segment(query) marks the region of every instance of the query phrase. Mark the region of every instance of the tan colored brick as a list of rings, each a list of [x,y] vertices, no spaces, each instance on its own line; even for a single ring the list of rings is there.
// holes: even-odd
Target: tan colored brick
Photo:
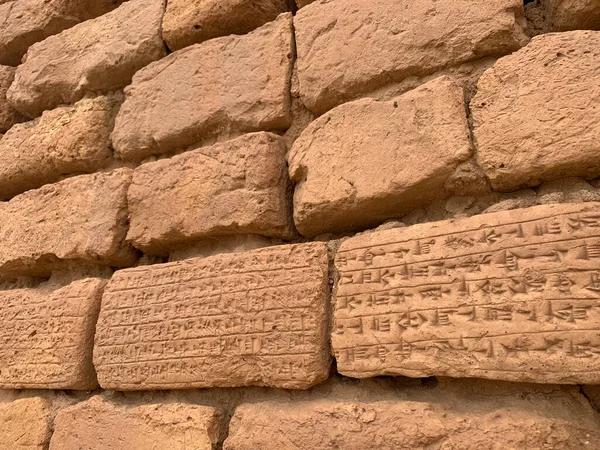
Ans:
[[[58,287],[48,283],[37,288],[15,289],[0,291],[0,387],[4,389],[67,389],[90,390],[98,386],[92,360],[94,333],[103,289],[106,282],[100,279],[89,278],[76,281],[67,286]]]
[[[55,419],[55,428],[49,450],[71,450],[75,449],[98,450],[143,450],[163,448],[173,450],[213,450],[220,438],[223,426],[223,412],[215,408],[182,403],[154,404],[135,406],[117,405],[99,396],[94,396],[90,400],[61,410]]]
[[[600,324],[599,279],[600,243],[600,203],[547,205],[365,234],[344,241],[336,256],[336,266],[339,271],[332,338],[339,373],[352,377],[363,378],[381,375],[473,377],[525,382],[571,384],[600,383],[600,336],[597,331]]]
[[[39,397],[21,399],[8,403],[0,404],[0,450],[46,450],[51,436],[51,406],[49,402]]]
[[[528,41],[522,30],[525,24],[522,0],[457,0],[451,1],[423,0],[410,2],[398,0],[357,0],[335,1],[319,0],[299,10],[294,20],[298,53],[298,73],[301,97],[305,105],[315,113],[322,113],[337,105],[392,82],[399,82],[408,77],[429,75],[451,65],[457,65],[487,56],[495,56],[513,52]]]
[[[460,163],[468,159],[472,151],[462,88],[449,77],[440,77],[391,101],[383,102],[364,99],[342,105],[323,115],[308,126],[294,144],[288,156],[290,176],[296,184],[294,196],[294,221],[300,233],[306,236],[314,236],[322,233],[358,230],[376,226],[388,219],[402,216],[417,207],[448,195],[443,186]]]
[[[562,33],[553,33],[535,37],[528,46],[513,54],[502,58],[479,79],[477,93],[471,103],[477,149],[477,160],[497,191],[510,191],[559,178],[574,176],[592,178],[600,176],[600,109],[597,105],[600,101],[600,31],[574,31]]]
[[[287,0],[184,0],[168,0],[167,7],[163,22],[163,36],[170,49],[174,51],[196,43],[223,36],[234,34],[238,35],[247,33],[271,21],[275,20],[278,15],[288,10]]]
[[[290,84],[293,52],[291,14],[282,14],[276,20],[244,36],[231,36],[215,39],[180,50],[138,72],[126,90],[126,99],[117,117],[113,138],[113,143],[118,155],[128,160],[141,160],[150,155],[177,151],[200,142],[205,138],[228,130],[233,133],[279,129],[286,129],[290,124]]]
[[[413,388],[371,392],[354,385],[352,394],[338,399],[334,391],[325,398],[315,398],[302,401],[287,399],[281,402],[256,402],[243,404],[237,408],[230,424],[228,436],[224,443],[223,450],[273,450],[282,449],[357,450],[446,449],[450,450],[493,449],[577,449],[594,448],[600,440],[600,428],[596,414],[584,398],[574,389],[502,385],[496,385],[474,381],[461,381],[427,389]]]
[[[112,152],[110,139],[115,113],[115,103],[107,97],[98,97],[94,99],[85,99],[72,106],[63,106],[45,113],[38,119],[13,126],[4,136],[0,142],[0,198],[8,199],[15,195],[56,181],[64,174],[93,172],[107,166],[112,161]]]
[[[17,69],[14,81],[7,94],[8,101],[18,110],[31,117],[36,117],[43,111],[65,103],[74,103],[90,92],[103,92],[119,89],[130,83],[135,72],[166,54],[160,30],[164,8],[164,0],[131,0],[124,3],[118,8],[104,15],[77,25],[30,47],[25,60]]]
[[[63,261],[71,261],[119,267],[128,267],[136,261],[136,253],[125,241],[127,229],[127,206],[126,193],[132,177],[132,169],[118,169],[111,172],[77,176],[18,195],[8,202],[0,203],[0,276],[23,275],[46,276]]]
[[[94,353],[94,361],[101,386],[106,389],[133,390],[247,386],[253,385],[295,389],[306,389],[326,379],[329,373],[330,357],[328,342],[328,262],[326,245],[322,243],[307,243],[266,248],[247,252],[220,255],[123,270],[116,272],[106,289],[97,328]]]
[[[600,3],[596,0],[542,0],[548,15],[549,19],[554,30],[561,31],[583,29],[600,30]]]
[[[16,66],[20,63],[23,56],[31,45],[48,37],[58,33],[81,22],[106,13],[117,6],[124,0],[79,0],[75,1],[67,0],[0,0],[0,26],[2,30],[0,34],[0,64]]]
[[[288,177],[285,159],[286,149],[283,139],[275,135],[263,132],[243,136],[237,139],[187,152],[172,158],[144,164],[135,170],[132,183],[128,192],[128,204],[131,223],[127,238],[136,247],[142,249],[147,253],[166,253],[176,245],[212,236],[239,234],[254,234],[280,238],[293,238],[294,234],[291,213],[291,184]]]
[[[6,94],[14,78],[14,73],[16,69],[13,67],[0,65],[0,133],[4,133],[12,126],[17,123],[25,121],[27,119],[9,104],[6,98]]]

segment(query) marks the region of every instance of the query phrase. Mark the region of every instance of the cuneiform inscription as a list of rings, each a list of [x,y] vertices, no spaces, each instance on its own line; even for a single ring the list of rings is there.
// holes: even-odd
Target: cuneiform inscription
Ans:
[[[97,386],[96,376],[92,364],[92,342],[103,288],[106,282],[97,278],[76,281],[65,287],[58,288],[48,285],[37,288],[7,290],[0,292],[0,388],[12,388],[93,389]]]
[[[306,388],[327,377],[329,365],[327,342],[327,310],[328,258],[325,244],[315,243],[275,247],[236,254],[229,254],[119,271],[113,277],[104,295],[94,350],[94,360],[102,387],[129,390],[153,388],[158,389],[219,386],[266,385],[289,388]]]
[[[336,303],[332,339],[339,370],[345,375],[361,377],[389,374],[412,376],[468,376],[522,381],[571,383],[600,382],[600,204],[590,203],[582,205],[555,205],[484,215],[466,219],[428,224],[363,235],[344,242],[336,256],[336,266],[339,272],[335,298]]]

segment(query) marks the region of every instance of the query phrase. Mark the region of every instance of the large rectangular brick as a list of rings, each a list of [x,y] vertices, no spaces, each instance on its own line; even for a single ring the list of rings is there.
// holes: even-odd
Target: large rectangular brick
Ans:
[[[600,29],[600,2],[597,0],[542,0],[552,26],[554,30],[560,31],[582,29],[588,29],[595,30]]]
[[[56,181],[64,174],[93,172],[108,165],[112,159],[110,135],[116,113],[115,102],[105,96],[92,99],[85,99],[72,106],[63,106],[46,112],[39,118],[29,122],[15,125],[5,134],[0,142],[0,199],[8,199],[17,194]]]
[[[84,390],[93,389],[98,386],[92,362],[93,338],[103,289],[106,283],[104,279],[88,278],[72,282],[69,286],[58,288],[50,284],[35,288],[16,289],[0,291],[0,389],[73,389]]]
[[[35,397],[16,400],[10,403],[0,404],[0,450],[46,450],[51,436],[52,416],[51,406],[49,402],[39,397]]]
[[[287,0],[168,0],[162,27],[163,36],[170,49],[174,51],[190,45],[211,39],[232,34],[238,35],[247,33],[275,19],[279,14],[289,10]]]
[[[600,382],[600,203],[541,206],[366,234],[344,241],[336,256],[336,266],[339,271],[332,337],[339,373],[359,378],[382,375],[475,377],[540,383],[589,384]]]
[[[585,399],[573,389],[549,388],[536,390],[528,387],[516,388],[507,385],[499,386],[471,382],[425,389],[366,390],[353,385],[353,394],[339,395],[333,394],[301,401],[259,402],[243,404],[237,408],[230,424],[228,436],[223,445],[223,450],[313,450],[394,450],[439,449],[457,450],[490,449],[574,449],[597,448],[600,441],[600,427],[597,416]]]
[[[12,126],[17,123],[27,120],[24,116],[11,106],[7,100],[6,95],[7,92],[14,79],[15,68],[10,66],[0,65],[0,133],[4,133]]]
[[[55,418],[54,431],[50,445],[50,450],[72,450],[76,449],[95,450],[143,450],[158,449],[181,450],[213,450],[220,440],[224,424],[224,413],[216,408],[183,403],[147,404],[138,406],[118,405],[100,396],[94,396],[89,400],[61,410]]]
[[[111,172],[77,176],[18,195],[8,202],[0,203],[0,276],[28,275],[37,276],[47,276],[63,261],[73,261],[118,267],[128,267],[136,261],[136,252],[125,240],[128,222],[126,193],[132,177],[132,169],[118,169]]]
[[[0,27],[2,31],[0,35],[0,64],[17,66],[31,45],[48,37],[58,33],[81,22],[103,14],[118,6],[123,0],[0,0]]]
[[[102,92],[119,89],[130,83],[135,72],[167,54],[161,35],[161,26],[165,0],[130,0],[105,15],[82,23],[31,46],[28,51],[24,62],[17,69],[14,81],[7,94],[10,103],[21,112],[31,117],[36,117],[44,110],[54,108],[60,104],[76,102],[89,92]]]
[[[101,386],[106,389],[131,390],[245,386],[254,385],[294,389],[305,389],[327,378],[329,372],[330,354],[328,343],[328,258],[325,243],[310,243],[266,248],[242,253],[226,254],[117,271],[105,291],[95,339],[94,361]]]
[[[213,135],[223,132],[246,132],[289,128],[290,122],[290,83],[293,57],[292,20],[290,13],[280,15],[277,19],[246,35],[217,38],[178,51],[138,72],[135,76],[132,84],[125,89],[126,99],[117,117],[112,139],[117,155],[130,160],[141,160],[150,155],[174,152],[196,144]]]
[[[376,226],[388,219],[400,217],[413,209],[449,195],[445,188],[445,184],[459,164],[470,157],[472,150],[462,87],[449,77],[440,77],[414,90],[387,102],[363,99],[338,106],[311,123],[295,142],[288,156],[290,176],[296,184],[294,195],[294,220],[297,228],[304,236],[314,236],[322,233],[364,229]]]
[[[600,31],[573,31],[562,33],[553,33],[537,36],[523,49],[499,60],[479,78],[477,93],[471,103],[478,162],[496,190],[511,191],[558,178],[577,176],[590,179],[600,176],[600,52]]]
[[[291,209],[291,184],[287,175],[285,141],[277,135],[263,132],[245,135],[237,139],[187,152],[175,157],[141,165],[134,172],[133,180],[128,192],[128,204],[130,215],[130,227],[127,238],[136,247],[148,253],[166,253],[176,245],[212,236],[232,234],[253,234],[286,239],[294,237]]]
[[[305,105],[315,113],[322,113],[336,105],[392,82],[398,82],[406,78],[431,74],[450,65],[456,65],[487,56],[506,54],[516,50],[528,40],[522,29],[525,25],[523,0],[459,0],[451,1],[425,0],[416,1],[396,0],[352,0],[340,1],[318,0],[299,10],[294,20],[298,53],[298,73],[301,97]]]

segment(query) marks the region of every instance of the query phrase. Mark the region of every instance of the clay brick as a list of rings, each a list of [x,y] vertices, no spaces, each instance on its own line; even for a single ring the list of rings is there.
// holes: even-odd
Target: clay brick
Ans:
[[[131,223],[127,238],[136,247],[147,253],[165,254],[176,245],[207,237],[231,234],[255,234],[285,239],[294,237],[290,203],[291,185],[288,177],[285,159],[286,147],[282,138],[273,134],[263,132],[243,136],[237,139],[187,152],[172,158],[144,164],[135,170],[132,183],[128,193],[128,203]]]
[[[600,32],[585,31],[546,34],[534,38],[529,45],[512,55],[502,58],[479,79],[477,94],[471,102],[478,161],[496,190],[510,191],[558,178],[573,176],[592,178],[600,175],[599,145],[600,139],[600,109],[596,106],[600,99]]]
[[[65,106],[46,112],[38,119],[13,126],[4,136],[0,143],[0,199],[7,199],[26,190],[37,188],[47,183],[55,182],[64,174],[92,172],[107,166],[112,161],[112,152],[110,139],[115,113],[115,103],[105,96],[92,99],[85,99],[72,106]]]
[[[310,124],[296,141],[288,157],[290,175],[296,186],[294,197],[294,219],[299,232],[306,236],[314,236],[321,233],[354,230],[375,226],[392,217],[399,217],[417,207],[447,195],[444,184],[459,164],[469,158],[472,151],[462,88],[449,77],[440,77],[391,101],[383,102],[364,99],[342,105],[328,112]]]
[[[164,10],[164,0],[131,0],[124,3],[118,8],[104,15],[77,25],[30,47],[24,62],[17,69],[14,81],[7,94],[8,101],[18,110],[31,117],[36,117],[44,110],[53,108],[63,103],[73,103],[82,98],[86,93],[119,89],[130,83],[135,72],[167,54],[161,36],[161,23]]]
[[[0,276],[17,275],[48,276],[61,260],[67,260],[119,267],[131,266],[136,261],[136,252],[125,241],[127,226],[127,204],[126,193],[132,177],[132,169],[118,169],[111,172],[77,176],[16,196],[11,201],[0,204]]]
[[[125,89],[126,99],[117,117],[112,144],[123,159],[140,160],[153,154],[168,153],[199,143],[205,138],[225,130],[243,132],[284,129],[290,126],[290,97],[289,86],[291,75],[293,48],[291,14],[279,15],[277,20],[243,36],[230,36],[215,39],[180,50],[138,72],[135,76],[132,84]]]
[[[51,436],[51,406],[48,401],[38,397],[21,399],[5,404],[0,404],[0,445],[0,450],[46,450]]]
[[[247,386],[254,385],[294,389],[305,389],[327,379],[330,362],[327,334],[328,313],[328,261],[325,243],[308,243],[267,248],[236,254],[225,254],[170,263],[122,270],[115,273],[105,292],[97,328],[94,353],[94,361],[101,386],[106,389],[133,390]]]
[[[347,376],[362,378],[381,375],[473,377],[541,383],[600,383],[600,336],[597,331],[600,324],[599,279],[600,243],[600,203],[548,205],[366,234],[344,241],[335,258],[339,272],[332,339],[339,372]]]
[[[316,0],[296,0],[296,5],[297,3],[298,8],[301,8],[315,1]]]
[[[336,1],[320,0],[300,9],[294,19],[298,53],[298,73],[301,97],[305,105],[315,113],[322,113],[336,105],[392,82],[398,82],[408,77],[429,75],[443,68],[488,56],[506,54],[516,50],[528,41],[522,29],[525,24],[522,0],[462,0],[448,1],[426,0],[409,2],[398,0],[358,0]]]
[[[585,29],[590,29],[595,30],[600,29],[600,3],[596,0],[542,0],[554,30],[564,31],[568,30]]]
[[[104,14],[117,6],[123,0],[20,0],[8,1],[0,1],[0,21],[2,32],[0,36],[0,64],[17,66],[31,45],[52,35],[56,34],[85,20]]]
[[[98,450],[145,450],[152,449],[189,450],[213,450],[219,440],[223,426],[223,412],[215,408],[181,403],[159,404],[150,404],[138,406],[119,406],[99,396],[95,396],[87,401],[61,410],[55,419],[55,428],[50,445],[50,450],[71,450],[75,449]]]
[[[275,450],[279,449],[360,450],[439,449],[532,449],[553,448],[570,449],[593,448],[600,442],[600,429],[596,414],[582,397],[573,392],[556,389],[551,393],[526,389],[512,389],[505,385],[500,392],[492,386],[493,392],[482,393],[466,386],[459,392],[448,387],[434,390],[436,397],[426,392],[402,389],[402,397],[372,400],[324,398],[306,401],[264,402],[243,404],[237,408],[231,422],[228,436],[224,443],[223,450]]]
[[[73,389],[84,390],[93,389],[98,386],[92,362],[92,354],[95,326],[105,281],[100,279],[90,278],[76,281],[67,286],[59,288],[50,284],[35,288],[16,289],[0,291],[0,389]]]
[[[5,133],[12,125],[26,120],[26,118],[9,104],[6,98],[6,94],[14,78],[14,73],[16,69],[12,67],[0,65],[0,133]]]
[[[238,35],[247,33],[271,21],[275,20],[278,15],[288,10],[287,0],[191,0],[168,0],[163,23],[163,36],[170,49],[174,51],[190,45],[211,39],[232,34]]]

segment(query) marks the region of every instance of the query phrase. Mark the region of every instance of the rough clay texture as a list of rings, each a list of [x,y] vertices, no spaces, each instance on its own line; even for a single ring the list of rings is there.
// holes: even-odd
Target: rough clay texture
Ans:
[[[319,0],[299,10],[294,20],[298,53],[298,69],[301,97],[305,105],[316,113],[322,113],[336,105],[394,81],[400,81],[405,78],[430,74],[449,65],[455,65],[487,56],[500,55],[513,52],[528,41],[522,29],[524,22],[523,2],[519,0],[460,0],[448,1],[426,0],[417,1],[395,0],[353,0],[337,1]]]
[[[75,25],[80,22],[108,12],[124,0],[38,0],[6,0],[0,2],[0,50],[0,64],[16,66],[20,63],[22,57],[31,45]]]
[[[87,92],[115,90],[129,84],[134,73],[151,62],[163,57],[166,53],[161,36],[161,22],[164,10],[164,0],[130,0],[111,12],[95,19],[77,25],[30,47],[24,63],[17,68],[14,81],[7,95],[9,102],[18,110],[31,117],[36,117],[44,110],[53,108],[62,103],[71,103],[81,99]]]
[[[14,402],[0,404],[0,450],[46,450],[51,436],[51,406],[48,401],[39,397],[15,400]]]
[[[283,139],[273,134],[263,132],[243,136],[237,139],[187,152],[172,158],[144,164],[135,170],[131,187],[128,192],[128,204],[130,215],[130,227],[127,238],[134,246],[148,253],[166,254],[176,245],[212,236],[239,234],[264,234],[269,237],[294,238],[290,200],[291,190],[285,159],[286,149]]]
[[[150,404],[139,406],[118,406],[98,396],[94,396],[90,400],[62,410],[55,419],[55,429],[50,445],[50,450],[71,450],[75,449],[96,450],[152,450],[156,449],[185,450],[213,450],[221,436],[223,424],[223,413],[216,408],[187,404]]]
[[[441,77],[388,102],[379,102],[369,99],[361,99],[335,108],[311,123],[296,141],[288,157],[290,176],[296,184],[294,196],[294,219],[299,232],[307,237],[323,233],[366,228],[377,225],[387,219],[405,214],[419,205],[444,196],[445,183],[460,163],[468,159],[472,151],[462,88],[449,77]]]
[[[290,98],[289,87],[293,58],[291,13],[281,15],[274,21],[244,36],[230,36],[215,39],[180,50],[138,72],[135,76],[132,84],[125,89],[126,99],[117,117],[113,138],[113,144],[118,155],[125,159],[140,160],[153,154],[170,153],[193,145],[210,136],[226,130],[244,132],[287,128],[290,124]]]
[[[0,133],[4,133],[13,125],[27,119],[9,104],[6,98],[6,94],[14,79],[15,67],[0,65]]]
[[[190,45],[218,37],[233,34],[245,34],[273,20],[280,14],[288,10],[288,4],[287,0],[180,0],[168,0],[162,28],[163,36],[170,49],[174,51]]]
[[[330,354],[327,336],[328,320],[328,262],[326,246],[323,242],[273,247],[235,254],[227,254],[117,271],[106,288],[97,328],[94,353],[94,361],[100,384],[105,389],[128,390],[169,389],[203,387],[267,386],[294,389],[306,389],[326,379],[329,373]]]
[[[595,447],[600,441],[600,429],[597,416],[584,400],[572,398],[568,394],[559,392],[553,397],[536,392],[484,393],[466,389],[462,391],[449,386],[444,390],[436,390],[437,396],[417,391],[403,393],[396,398],[375,401],[369,400],[325,398],[305,401],[248,403],[237,408],[230,424],[229,435],[223,446],[224,450],[284,449],[289,450],[319,449],[324,450],[398,450],[425,449],[466,450],[480,448],[497,450],[506,449],[552,449],[575,450]]]
[[[496,190],[507,191],[538,184],[543,181],[569,176],[592,178],[600,176],[600,106],[600,32],[588,31],[563,32],[536,36],[530,44],[518,52],[500,59],[495,65],[484,73],[478,84],[478,91],[471,104],[477,148],[477,160]]]
[[[0,203],[0,276],[20,275],[47,276],[59,260],[67,260],[120,267],[132,265],[136,259],[135,251],[125,241],[127,226],[127,207],[126,194],[133,172],[129,169],[118,169],[111,172],[77,176],[14,197],[10,202]]]
[[[557,31],[563,31],[581,29],[587,29],[596,30],[600,29],[600,3],[596,0],[543,0],[544,5],[553,27]]]
[[[598,294],[600,287],[598,264],[600,256],[600,203],[569,205],[547,205],[526,209],[482,215],[462,220],[439,222],[360,235],[343,242],[336,256],[336,267],[339,271],[336,293],[332,341],[339,373],[360,378],[381,375],[476,377],[515,381],[574,384],[599,384],[600,339],[597,331],[600,321]]]
[[[102,96],[92,99],[84,99],[72,106],[63,106],[46,112],[38,119],[13,126],[0,141],[0,198],[6,200],[29,189],[37,188],[47,183],[58,181],[62,175],[76,173],[93,172],[107,166],[112,161],[112,154],[110,138],[115,114],[115,103],[111,99]]]
[[[29,288],[0,291],[0,385],[1,389],[66,389],[89,390],[98,386],[94,369],[92,365],[92,352],[96,320],[98,315],[102,293],[106,282],[100,279],[89,278],[76,281],[64,287],[47,284],[37,288]]]

